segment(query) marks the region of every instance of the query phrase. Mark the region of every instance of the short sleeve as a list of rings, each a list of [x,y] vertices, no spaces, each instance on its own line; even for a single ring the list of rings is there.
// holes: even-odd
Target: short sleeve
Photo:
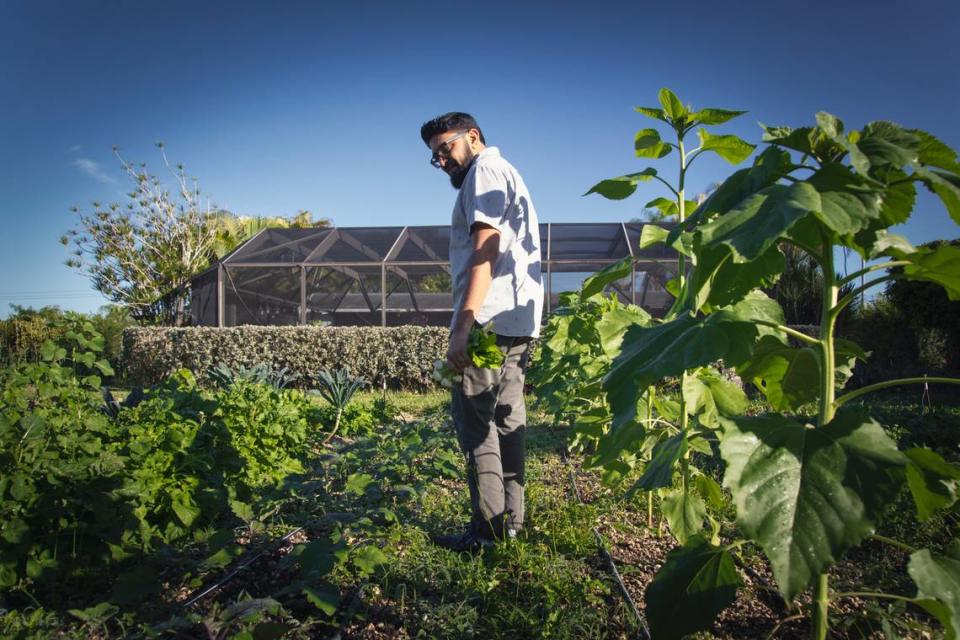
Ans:
[[[478,222],[486,224],[502,232],[507,229],[507,213],[509,201],[508,191],[509,187],[507,177],[503,171],[493,168],[480,165],[475,168],[473,179],[469,183],[464,185],[466,191],[463,206],[467,221],[467,227],[471,228],[474,223]]]

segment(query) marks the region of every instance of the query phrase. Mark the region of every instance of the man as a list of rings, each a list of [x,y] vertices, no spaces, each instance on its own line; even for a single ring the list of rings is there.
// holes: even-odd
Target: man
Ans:
[[[543,297],[540,266],[540,244],[537,217],[527,189],[516,169],[501,156],[497,147],[487,147],[482,133],[473,116],[453,111],[423,124],[420,135],[431,152],[431,164],[445,172],[458,193],[453,212],[450,245],[454,308],[447,359],[451,366],[462,373],[462,384],[453,386],[452,415],[460,445],[465,455],[472,512],[470,525],[463,533],[437,537],[436,544],[459,551],[472,551],[490,545],[496,540],[514,536],[524,523],[524,434],[526,418],[523,389],[529,342],[539,334]],[[474,367],[466,349],[471,328],[490,323],[506,359],[499,370]]]

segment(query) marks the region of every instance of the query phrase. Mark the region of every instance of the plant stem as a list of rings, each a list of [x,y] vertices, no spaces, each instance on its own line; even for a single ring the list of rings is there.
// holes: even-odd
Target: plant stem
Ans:
[[[894,546],[912,554],[917,550],[907,544],[891,538],[877,534],[872,534],[868,536],[868,538]]]
[[[335,421],[334,426],[330,434],[323,440],[322,444],[326,444],[328,442],[334,437],[338,430],[342,414],[343,408],[338,406],[335,417]]]
[[[886,269],[899,266],[905,266],[911,264],[910,261],[903,260],[899,261],[889,261],[867,267],[850,274],[847,276],[839,280],[839,285],[842,286],[854,282],[862,276],[877,270]]]
[[[667,181],[662,178],[658,176],[652,176],[656,179],[665,185],[675,196],[680,197],[678,193]]]
[[[813,618],[811,624],[811,638],[818,640],[826,640],[829,627],[828,613],[829,609],[828,584],[828,574],[824,573],[818,575],[813,604]]]
[[[654,418],[653,414],[654,408],[654,401],[656,392],[656,388],[654,385],[650,385],[647,390],[645,407],[646,421],[651,424]],[[652,529],[653,525],[653,491],[648,491],[647,512],[648,528]]]
[[[933,377],[923,376],[921,377],[915,377],[890,380],[866,386],[847,393],[834,401],[834,409],[845,403],[855,399],[866,394],[886,388],[908,384],[932,383],[945,384],[960,384],[960,379],[956,378],[942,377]]]
[[[906,278],[905,274],[891,274],[876,279],[869,282],[860,287],[855,288],[843,297],[835,306],[832,312],[835,317],[849,304],[864,292],[877,285],[882,283]]]
[[[835,374],[834,331],[836,316],[833,312],[836,305],[839,288],[837,284],[831,240],[824,232],[822,236],[822,254],[823,262],[820,266],[823,273],[823,290],[819,341],[821,350],[821,371],[818,428],[822,428],[834,418]],[[829,602],[828,575],[824,572],[818,576],[815,588],[810,637],[814,640],[826,640],[829,627]]]
[[[678,217],[680,226],[684,223],[686,215],[685,184],[685,176],[687,168],[687,159],[682,132],[678,131],[679,175],[677,195]],[[681,378],[680,411],[680,431],[686,439],[689,426],[689,417],[686,410],[686,400],[683,393],[683,383],[686,379],[688,373],[684,371]],[[685,497],[689,489],[689,461],[690,451],[686,450],[681,460],[681,473],[682,489]],[[678,290],[682,297],[685,284],[686,263],[684,254],[678,251]]]
[[[17,587],[18,590],[29,598],[33,602],[37,609],[43,609],[43,605],[37,600],[31,592],[26,589],[22,587]]]
[[[791,328],[771,321],[759,320],[754,320],[755,324],[757,324],[770,327],[774,329],[808,344],[815,345],[821,345],[820,341],[818,339]]]
[[[905,596],[880,592],[845,592],[841,593],[835,594],[834,598],[836,599],[854,597],[868,597],[889,599],[898,600],[911,603],[915,603],[915,599]]]
[[[836,304],[839,288],[835,280],[832,251],[824,250],[825,262],[821,266],[824,275],[823,280],[823,301],[819,341],[822,358],[820,389],[820,407],[818,423],[818,427],[823,427],[834,418],[835,374],[834,331],[836,316],[831,312]],[[829,240],[824,237],[824,245],[829,247]]]
[[[797,614],[782,619],[778,621],[776,625],[771,629],[770,633],[766,636],[766,640],[771,640],[776,636],[776,632],[779,631],[780,627],[785,624],[792,621],[801,619],[804,617],[803,614]]]
[[[678,221],[681,226],[684,223],[686,215],[685,206],[685,187],[686,157],[683,138],[678,132],[678,147],[680,163],[678,190],[674,191],[677,197],[678,215]],[[682,292],[685,284],[685,257],[682,252],[678,252],[678,290]]]

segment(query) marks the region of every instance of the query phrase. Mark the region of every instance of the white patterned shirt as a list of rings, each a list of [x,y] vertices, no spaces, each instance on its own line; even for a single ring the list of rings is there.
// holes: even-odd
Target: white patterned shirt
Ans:
[[[515,168],[503,158],[496,147],[487,147],[476,157],[462,184],[453,210],[450,243],[450,258],[453,275],[453,293],[455,313],[462,309],[468,283],[473,250],[470,227],[478,221],[499,230],[499,252],[493,270],[491,286],[476,319],[482,326],[492,321],[492,331],[498,335],[538,337],[544,298],[541,271],[540,237],[536,213],[525,183]]]

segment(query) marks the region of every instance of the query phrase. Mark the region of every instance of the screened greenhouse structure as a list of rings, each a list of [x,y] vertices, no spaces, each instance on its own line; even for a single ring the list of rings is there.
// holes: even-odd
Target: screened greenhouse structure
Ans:
[[[265,229],[206,271],[193,279],[191,310],[194,325],[226,327],[245,325],[317,325],[350,326],[448,325],[452,315],[451,270],[449,260],[450,226],[398,226],[384,227]],[[634,256],[635,268],[631,274],[607,287],[624,302],[637,304],[655,315],[661,315],[673,301],[663,286],[675,274],[676,254],[662,245],[640,251],[639,240],[643,223],[548,223],[540,225],[542,272],[545,293],[544,314],[557,307],[560,293],[578,289],[587,276],[628,256]]]

